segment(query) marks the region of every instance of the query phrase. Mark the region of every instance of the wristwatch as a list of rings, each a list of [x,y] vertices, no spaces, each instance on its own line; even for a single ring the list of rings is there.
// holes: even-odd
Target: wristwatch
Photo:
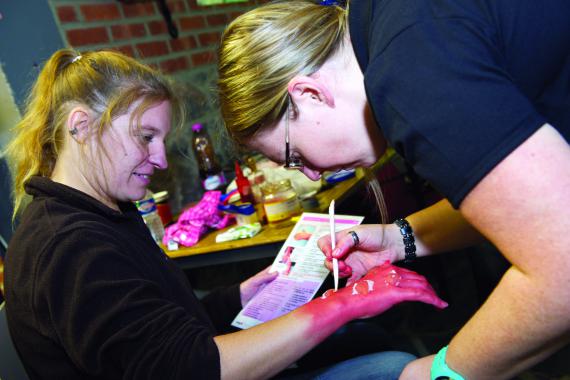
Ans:
[[[445,346],[438,352],[432,364],[431,373],[430,380],[466,380],[464,377],[447,366],[445,359],[448,346]]]

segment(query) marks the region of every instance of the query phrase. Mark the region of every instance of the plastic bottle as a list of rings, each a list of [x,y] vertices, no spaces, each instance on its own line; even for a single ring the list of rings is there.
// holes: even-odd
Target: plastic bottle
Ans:
[[[201,124],[195,124],[192,126],[193,134],[193,150],[198,163],[199,173],[204,190],[222,190],[227,183],[221,167],[217,161],[211,140],[203,128]]]
[[[267,219],[263,205],[263,196],[261,188],[265,183],[265,176],[263,171],[257,169],[257,164],[254,158],[250,156],[246,160],[246,165],[251,169],[251,173],[248,177],[249,181],[251,185],[253,195],[255,203],[254,204],[258,218],[263,224],[267,224]]]
[[[144,198],[140,200],[135,202],[138,210],[149,230],[153,238],[157,243],[161,243],[165,232],[163,224],[157,210],[156,204],[152,193],[148,189]]]
[[[245,177],[239,164],[236,160],[235,162],[236,182],[238,193],[239,191],[241,202],[254,204],[255,202],[254,195],[253,197],[252,187],[247,177]]]
[[[257,165],[255,159],[252,157],[248,157],[246,161],[246,165],[251,169],[251,173],[248,177],[250,183],[252,188],[252,192],[256,203],[262,203],[262,196],[261,187],[265,182],[265,176],[263,171],[257,169]]]

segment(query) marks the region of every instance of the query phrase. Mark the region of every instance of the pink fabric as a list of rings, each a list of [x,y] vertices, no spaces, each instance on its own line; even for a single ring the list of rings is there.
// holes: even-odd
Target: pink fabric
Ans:
[[[167,246],[171,239],[179,244],[189,247],[197,243],[202,235],[207,232],[209,228],[220,229],[224,228],[234,222],[234,216],[223,213],[217,209],[221,194],[221,191],[207,191],[199,202],[194,206],[189,208],[182,213],[178,219],[177,222],[166,228],[162,243]]]

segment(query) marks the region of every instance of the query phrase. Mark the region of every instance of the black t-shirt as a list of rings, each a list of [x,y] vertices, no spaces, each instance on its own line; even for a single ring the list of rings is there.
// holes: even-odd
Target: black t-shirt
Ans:
[[[35,198],[23,214],[19,226],[10,242],[5,269],[7,318],[15,343],[31,378],[83,379],[214,379],[220,377],[219,353],[213,337],[225,329],[241,307],[238,286],[212,294],[202,303],[196,298],[185,275],[155,243],[134,206],[130,203],[120,204],[121,212],[113,210],[83,193],[41,177],[32,177],[25,190]]]
[[[568,140],[570,132],[570,0],[528,0],[354,0],[350,3],[350,31],[353,47],[364,75],[367,95],[376,119],[388,141],[414,168],[419,175],[428,180],[457,207],[474,186],[503,159],[547,121]]]

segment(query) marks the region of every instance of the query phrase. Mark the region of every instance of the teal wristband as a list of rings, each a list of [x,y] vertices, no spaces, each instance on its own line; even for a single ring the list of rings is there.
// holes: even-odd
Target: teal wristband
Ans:
[[[446,354],[448,346],[445,346],[438,352],[432,364],[431,371],[431,380],[467,380],[459,374],[448,367],[445,361]]]

